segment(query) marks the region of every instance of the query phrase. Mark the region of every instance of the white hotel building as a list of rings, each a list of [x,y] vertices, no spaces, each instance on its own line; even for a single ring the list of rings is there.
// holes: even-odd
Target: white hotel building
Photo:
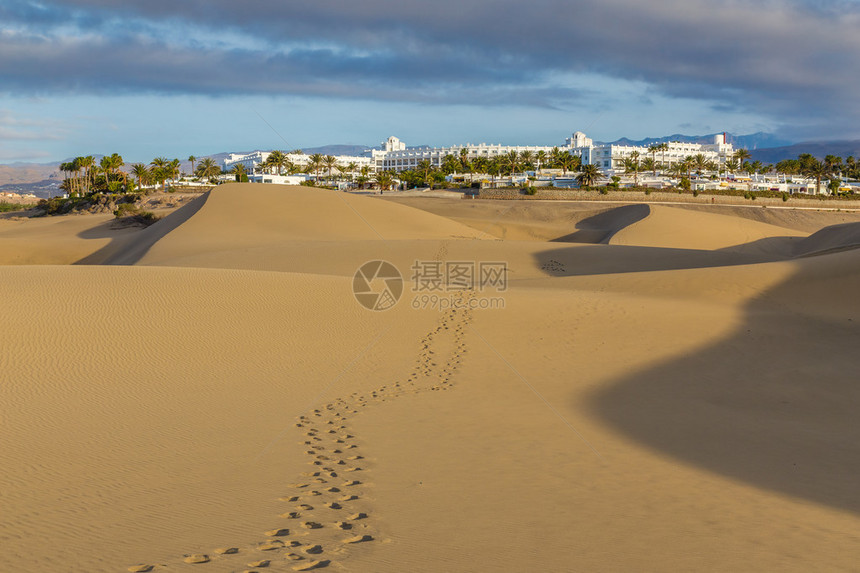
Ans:
[[[528,151],[535,153],[542,150],[548,154],[552,152],[554,146],[507,146],[481,143],[476,145],[470,144],[437,148],[407,148],[406,144],[393,135],[382,143],[382,149],[367,151],[368,156],[337,156],[338,164],[344,166],[354,162],[360,169],[367,165],[373,172],[387,170],[399,172],[416,168],[419,162],[427,160],[435,167],[440,167],[446,155],[460,156],[461,150],[466,149],[469,160],[481,157],[489,159],[510,153]],[[579,157],[583,164],[596,164],[605,174],[612,175],[624,171],[624,160],[635,152],[639,152],[639,160],[654,156],[646,146],[629,146],[613,144],[596,144],[582,132],[575,132],[559,149]],[[683,160],[687,157],[700,154],[721,166],[733,155],[733,146],[725,141],[725,134],[715,135],[713,144],[670,142],[666,150],[657,152],[655,159],[668,166]],[[249,174],[253,174],[255,167],[266,160],[270,152],[257,151],[246,155],[230,154],[224,161],[224,169],[229,170],[238,163],[243,164]],[[306,154],[286,154],[289,160],[299,166],[306,166],[310,157]]]
[[[507,154],[512,151],[520,152],[527,151],[534,153],[543,151],[549,154],[554,148],[550,146],[511,146],[480,144],[476,145],[470,144],[439,148],[408,148],[399,138],[391,136],[382,144],[383,150],[372,150],[372,165],[376,171],[387,170],[402,171],[416,168],[419,161],[428,160],[435,167],[441,166],[445,156],[450,154],[458,157],[463,149],[467,149],[467,156],[470,160],[480,157],[490,159]],[[648,147],[611,144],[596,144],[582,132],[575,132],[559,149],[579,157],[583,164],[596,164],[600,169],[608,174],[624,171],[624,160],[635,152],[639,153],[640,160],[652,156]],[[704,144],[673,142],[668,143],[668,150],[657,152],[656,159],[668,165],[684,160],[688,156],[703,154],[707,160],[722,165],[733,153],[733,146],[725,141],[725,134],[718,134],[712,144]]]
[[[257,151],[247,154],[229,154],[223,161],[223,166],[224,170],[229,171],[237,164],[242,164],[249,175],[253,174],[255,167],[265,162],[271,153],[267,151]],[[351,163],[356,163],[358,171],[365,166],[373,168],[371,157],[363,156],[336,156],[338,166],[346,167]],[[285,153],[285,155],[289,161],[303,169],[310,161],[310,156],[306,154]]]

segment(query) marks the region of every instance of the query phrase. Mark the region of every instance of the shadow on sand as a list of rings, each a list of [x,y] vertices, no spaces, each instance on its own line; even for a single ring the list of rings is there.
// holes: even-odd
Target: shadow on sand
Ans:
[[[612,237],[621,229],[647,218],[650,214],[650,207],[646,204],[636,204],[612,208],[577,222],[575,226],[577,230],[573,233],[553,239],[553,242],[567,242],[578,243],[607,244]]]
[[[205,193],[149,227],[132,234],[117,235],[116,231],[111,229],[111,223],[107,223],[83,232],[78,235],[82,238],[90,239],[112,237],[111,243],[73,264],[78,265],[134,265],[144,256],[155,243],[187,221],[203,207],[211,192]]]
[[[860,352],[860,303],[856,293],[860,282],[860,251],[854,251],[799,261],[796,275],[745,305],[745,324],[726,339],[702,351],[618,381],[592,397],[592,407],[601,418],[632,439],[679,460],[766,489],[856,513],[860,512]]]

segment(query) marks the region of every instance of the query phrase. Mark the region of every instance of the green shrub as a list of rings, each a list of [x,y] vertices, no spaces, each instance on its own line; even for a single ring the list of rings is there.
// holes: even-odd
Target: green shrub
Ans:
[[[121,219],[134,224],[139,224],[144,226],[148,226],[158,221],[160,218],[151,212],[143,210],[133,203],[122,203],[117,205],[114,215],[117,219]]]
[[[9,212],[21,211],[33,208],[37,204],[20,204],[4,202],[0,202],[0,213]]]
[[[693,194],[694,197],[698,197],[699,195],[699,191],[698,189],[694,189],[692,194]]]
[[[537,193],[537,189],[533,186],[527,186],[522,190],[526,195],[533,196]]]
[[[782,200],[783,202],[787,202],[789,198],[787,193],[782,193]]]

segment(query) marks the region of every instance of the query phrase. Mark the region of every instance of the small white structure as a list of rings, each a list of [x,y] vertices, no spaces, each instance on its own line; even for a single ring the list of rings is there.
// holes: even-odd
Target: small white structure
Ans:
[[[298,185],[305,181],[309,180],[310,176],[306,174],[280,175],[265,174],[255,175],[249,176],[249,181],[256,183],[274,184],[293,185]]]

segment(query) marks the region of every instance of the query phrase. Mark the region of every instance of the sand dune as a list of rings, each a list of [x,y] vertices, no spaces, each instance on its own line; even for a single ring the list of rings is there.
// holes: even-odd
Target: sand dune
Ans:
[[[710,250],[723,249],[775,237],[800,237],[806,234],[794,230],[731,216],[708,213],[657,205],[652,205],[648,216],[618,231],[610,240],[610,244]]]
[[[288,244],[300,241],[322,241],[329,242],[367,240],[376,241],[479,237],[480,233],[468,227],[440,217],[367,197],[308,187],[271,185],[261,186],[235,184],[220,187],[213,191],[195,216],[152,245],[140,260],[142,264],[161,264],[174,259],[189,259],[199,254],[206,256],[220,252],[231,252],[263,246],[271,248],[278,244]]]
[[[860,247],[860,223],[845,223],[826,227],[806,238],[797,245],[794,250],[795,255],[802,256],[813,254],[818,254]]]
[[[103,222],[87,217],[24,222],[5,232],[23,238],[29,263],[63,262],[66,266],[2,266],[4,350],[0,355],[0,538],[2,570],[171,571],[313,570],[382,571],[853,570],[860,545],[860,502],[855,484],[860,467],[856,344],[860,341],[860,258],[854,226],[826,227],[827,216],[761,220],[665,207],[493,203],[421,198],[395,201],[303,188],[229,184],[136,235],[83,239]],[[459,308],[418,310],[409,271],[415,261],[505,261],[509,285],[438,293]],[[352,297],[353,275],[360,264],[373,259],[390,260],[405,277],[404,296],[391,311],[368,312]],[[0,243],[0,261],[20,261],[12,239]],[[57,261],[45,254],[68,241]],[[504,308],[480,309],[491,298]],[[82,260],[109,265],[67,265]]]
[[[71,264],[96,252],[110,244],[114,240],[119,240],[133,233],[138,229],[112,230],[113,215],[82,215],[60,217],[0,219],[0,265],[59,264]]]

